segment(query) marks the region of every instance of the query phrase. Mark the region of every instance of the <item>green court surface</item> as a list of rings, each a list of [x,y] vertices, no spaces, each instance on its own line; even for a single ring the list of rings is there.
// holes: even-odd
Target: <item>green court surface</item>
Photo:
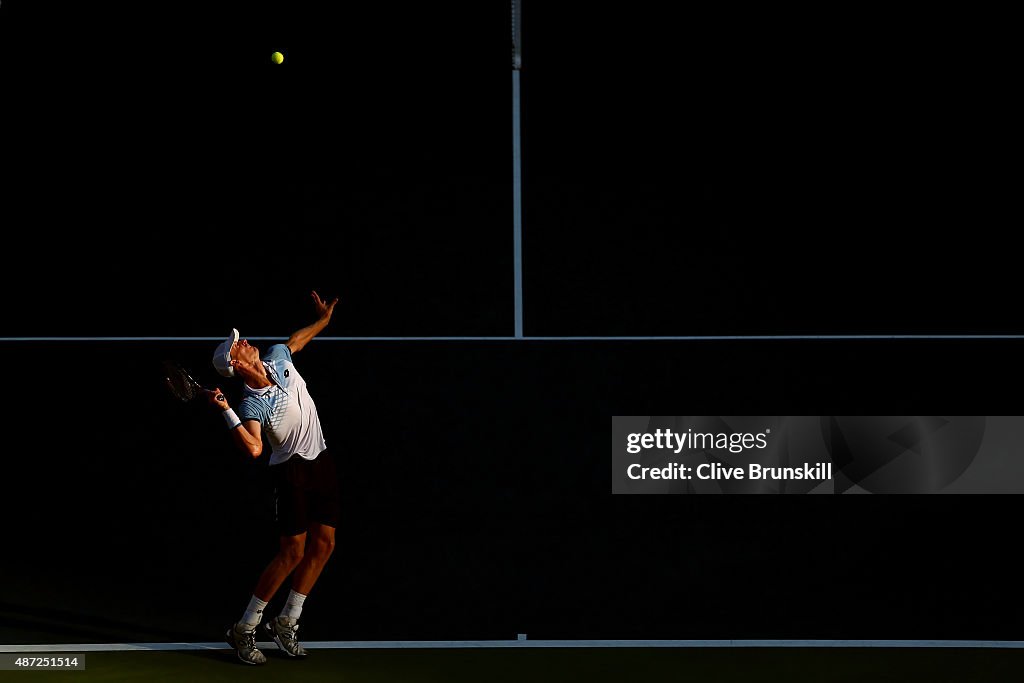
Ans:
[[[229,650],[97,652],[86,653],[86,671],[46,672],[0,672],[0,681],[59,681],[98,682],[131,681],[189,683],[224,681],[287,681],[291,683],[335,681],[355,683],[475,683],[512,682],[535,683],[565,681],[625,683],[663,681],[710,681],[721,683],[766,681],[827,683],[853,681],[871,683],[922,681],[937,683],[1024,681],[1024,650],[956,648],[952,649],[916,648],[605,648],[475,648],[471,649],[313,649],[306,660],[288,660],[275,650],[267,650],[268,662],[260,667],[241,664]]]

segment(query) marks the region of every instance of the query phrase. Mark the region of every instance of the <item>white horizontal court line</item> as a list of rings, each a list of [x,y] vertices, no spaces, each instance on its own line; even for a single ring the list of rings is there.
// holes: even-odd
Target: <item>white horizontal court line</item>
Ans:
[[[949,648],[1024,649],[1024,641],[964,640],[484,640],[480,641],[322,641],[303,643],[304,647],[312,649],[463,649],[486,648],[930,648],[934,649]],[[229,650],[229,646],[223,641],[198,643],[106,643],[19,645],[0,645],[0,653],[53,652],[166,651],[201,650]],[[274,643],[261,642],[256,645],[261,648],[274,648]]]
[[[522,337],[508,336],[375,336],[349,337],[333,336],[316,337],[317,341],[357,342],[364,341],[517,341],[733,341],[842,340],[1023,340],[1023,334],[958,335],[954,334],[881,335],[851,335],[717,335],[695,336],[526,336]],[[178,337],[86,336],[28,336],[24,337],[0,337],[0,342],[173,342],[184,341],[221,342],[225,337],[187,336]],[[257,341],[284,341],[288,337],[276,336],[247,336],[246,339]]]

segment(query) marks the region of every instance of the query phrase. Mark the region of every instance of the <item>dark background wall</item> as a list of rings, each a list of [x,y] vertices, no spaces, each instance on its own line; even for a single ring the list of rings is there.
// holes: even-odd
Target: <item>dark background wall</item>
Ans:
[[[430,343],[315,342],[295,358],[318,403],[330,447],[339,459],[344,513],[335,557],[307,603],[308,637],[319,639],[421,639],[508,638],[522,632],[555,638],[791,637],[796,638],[1017,638],[1013,533],[1017,496],[612,496],[608,464],[610,416],[666,407],[682,413],[734,409],[743,414],[879,411],[998,414],[1012,404],[1005,371],[1014,344],[928,342],[691,344],[490,342]],[[10,550],[3,581],[4,641],[212,638],[245,604],[257,574],[275,547],[265,457],[255,463],[234,452],[220,418],[205,407],[178,403],[163,394],[156,360],[167,355],[203,369],[211,343],[9,344],[4,352],[20,371],[18,399],[4,402],[11,438],[6,468],[5,525]],[[943,372],[943,358],[963,353],[974,359]]]
[[[1001,85],[1004,43],[995,17],[887,10],[883,12],[685,9],[670,18],[647,2],[622,11],[565,11],[531,7],[525,12],[523,69],[528,297],[531,323],[551,334],[700,334],[997,331],[1020,328],[1007,312],[1005,296],[1014,289],[1015,262],[1003,249],[1010,189],[1004,163],[1011,106]]]
[[[317,639],[579,637],[1017,638],[1011,532],[1017,500],[1014,496],[612,497],[607,464],[610,417],[631,414],[1004,414],[1016,412],[1017,342],[316,342],[295,359],[320,407],[340,471],[345,511],[338,552],[306,607],[308,637]],[[282,338],[309,319],[308,289],[342,298],[330,335],[512,335],[511,119],[506,10],[476,3],[425,10],[347,4],[343,13],[261,6],[249,25],[213,15],[136,16],[138,30],[125,29],[123,8],[3,3],[3,48],[13,90],[2,202],[4,311],[0,336],[220,336],[236,325],[244,335]],[[689,15],[670,22],[653,5],[613,14],[528,6],[523,69],[525,302],[527,335],[826,333],[1018,333],[1014,254],[1006,245],[1005,104],[993,70],[1001,46],[967,17]],[[211,382],[210,342],[3,342],[8,378],[1,642],[212,639],[243,608],[259,570],[275,548],[264,465],[235,455],[217,416],[162,394],[157,361],[174,356]],[[275,48],[288,54],[280,68],[266,61]]]

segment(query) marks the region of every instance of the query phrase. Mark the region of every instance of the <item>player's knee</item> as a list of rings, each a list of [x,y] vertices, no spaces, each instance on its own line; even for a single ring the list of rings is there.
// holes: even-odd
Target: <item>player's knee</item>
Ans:
[[[296,543],[290,543],[282,546],[279,555],[284,562],[292,567],[294,567],[300,563],[304,554],[304,549],[302,544]]]
[[[316,539],[315,550],[318,556],[322,558],[328,558],[332,553],[335,546],[335,541],[333,537],[325,536],[321,536]]]

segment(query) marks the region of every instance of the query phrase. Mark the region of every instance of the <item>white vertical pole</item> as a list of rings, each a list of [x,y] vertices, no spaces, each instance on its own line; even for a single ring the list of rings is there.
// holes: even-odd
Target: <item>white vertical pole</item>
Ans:
[[[512,70],[513,99],[513,216],[514,238],[514,294],[515,316],[515,335],[517,339],[523,337],[522,259],[522,215],[521,192],[521,141],[520,118],[520,74],[517,68]]]

